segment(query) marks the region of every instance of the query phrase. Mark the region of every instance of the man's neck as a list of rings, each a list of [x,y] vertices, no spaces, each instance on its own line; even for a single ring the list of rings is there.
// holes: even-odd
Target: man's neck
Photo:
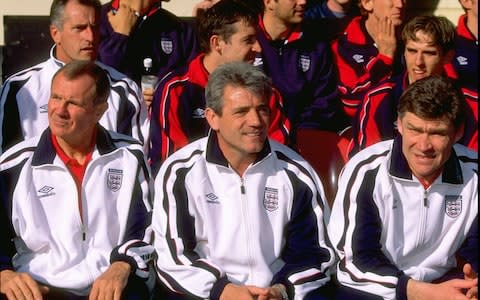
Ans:
[[[293,29],[293,26],[284,22],[273,16],[270,13],[266,12],[263,17],[263,23],[266,31],[272,40],[276,40],[283,39],[287,38],[289,34]]]
[[[214,53],[213,54],[213,49],[212,51],[206,54],[205,55],[203,58],[202,64],[209,74],[210,74],[220,65],[219,60],[220,58],[217,56],[220,54]]]
[[[59,137],[55,137],[56,141],[57,141],[58,145],[62,150],[68,157],[76,160],[79,164],[83,165],[85,162],[88,155],[93,149],[93,143],[89,142],[94,137],[92,136],[88,139],[89,143],[87,144],[83,141],[76,143],[67,142]]]
[[[478,41],[478,18],[475,18],[471,15],[467,15],[467,27],[470,31],[475,37]]]

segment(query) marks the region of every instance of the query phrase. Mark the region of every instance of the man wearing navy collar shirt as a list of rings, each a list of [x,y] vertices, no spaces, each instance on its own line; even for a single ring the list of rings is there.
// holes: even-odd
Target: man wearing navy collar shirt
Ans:
[[[263,51],[258,55],[254,64],[260,66],[271,79],[282,95],[286,114],[290,121],[292,129],[292,136],[295,140],[295,130],[301,127],[323,129],[333,131],[338,131],[344,128],[346,124],[340,105],[337,89],[337,76],[328,43],[322,41],[318,34],[318,29],[303,22],[306,5],[306,0],[263,0],[263,12],[259,18],[259,26],[257,32],[258,39]]]

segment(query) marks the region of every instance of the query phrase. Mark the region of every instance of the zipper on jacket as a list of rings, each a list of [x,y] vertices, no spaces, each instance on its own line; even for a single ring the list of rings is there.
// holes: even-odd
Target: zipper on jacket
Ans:
[[[82,236],[82,241],[85,241],[86,239],[86,230],[84,225],[83,222],[81,226]]]
[[[245,188],[243,178],[241,178],[241,183],[240,190],[242,195],[245,195]]]
[[[427,203],[428,199],[427,195],[427,191],[426,189],[424,190],[423,203],[424,207],[427,207]]]

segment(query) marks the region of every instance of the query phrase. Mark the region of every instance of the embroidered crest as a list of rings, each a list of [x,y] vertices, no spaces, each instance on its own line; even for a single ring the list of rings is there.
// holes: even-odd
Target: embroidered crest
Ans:
[[[108,169],[107,178],[107,184],[108,188],[112,190],[114,192],[118,191],[121,188],[123,176],[123,172],[122,170],[114,169]]]
[[[162,39],[161,42],[161,47],[164,53],[169,54],[171,54],[173,51],[173,41],[169,39]]]
[[[363,63],[365,61],[363,55],[358,54],[354,54],[352,58],[358,63]]]
[[[446,215],[452,218],[455,218],[459,216],[462,210],[462,196],[460,195],[446,195],[445,198],[445,211]]]
[[[273,211],[277,209],[278,209],[279,202],[278,197],[278,189],[277,189],[266,187],[265,189],[264,196],[264,200],[263,202],[264,206],[267,211]]]
[[[310,68],[311,61],[309,56],[305,55],[300,55],[299,62],[299,66],[303,72],[305,72],[309,70]]]

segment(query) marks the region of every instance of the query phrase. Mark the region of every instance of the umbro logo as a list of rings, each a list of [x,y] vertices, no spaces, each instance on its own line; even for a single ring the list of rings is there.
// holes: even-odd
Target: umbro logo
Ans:
[[[39,196],[40,197],[45,197],[55,195],[54,191],[53,193],[54,187],[48,186],[43,186],[42,188],[38,190]]]
[[[456,58],[460,66],[461,65],[468,65],[468,58],[467,58],[463,56],[459,56]]]
[[[352,57],[357,63],[361,63],[365,62],[364,57],[365,56],[358,54],[353,55]]]
[[[192,114],[192,117],[195,119],[205,118],[205,110],[200,108],[198,108],[194,110]]]
[[[263,65],[263,61],[262,57],[256,57],[253,63],[254,66],[259,66]]]
[[[40,107],[40,113],[48,113],[48,104],[46,104],[41,106]]]
[[[214,204],[220,204],[219,198],[213,193],[208,193],[207,195],[206,193],[207,203]]]

